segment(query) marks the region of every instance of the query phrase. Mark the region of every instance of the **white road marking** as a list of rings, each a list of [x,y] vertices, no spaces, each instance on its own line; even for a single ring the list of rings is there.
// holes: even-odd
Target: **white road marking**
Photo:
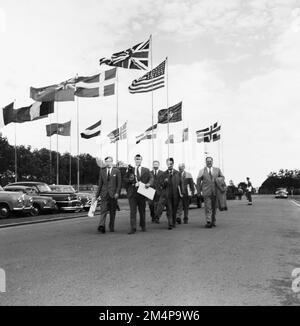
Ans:
[[[294,200],[289,200],[297,206],[300,207],[300,203]]]

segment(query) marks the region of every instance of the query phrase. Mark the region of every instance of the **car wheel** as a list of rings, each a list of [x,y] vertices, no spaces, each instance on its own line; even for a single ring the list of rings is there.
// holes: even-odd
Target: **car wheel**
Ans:
[[[32,216],[35,216],[40,215],[41,209],[39,205],[33,205],[32,212],[31,211]]]
[[[4,204],[1,204],[0,207],[0,219],[4,218],[8,218],[10,216],[11,212],[8,206]]]
[[[89,211],[89,207],[85,207],[84,209],[85,211]]]

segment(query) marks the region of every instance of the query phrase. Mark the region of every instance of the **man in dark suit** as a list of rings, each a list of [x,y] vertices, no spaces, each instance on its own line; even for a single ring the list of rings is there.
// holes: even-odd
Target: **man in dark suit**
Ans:
[[[153,177],[151,174],[149,169],[141,166],[142,158],[138,153],[135,157],[135,166],[132,172],[125,176],[124,180],[127,185],[127,196],[129,201],[130,211],[130,222],[131,228],[128,234],[133,234],[136,232],[137,226],[136,227],[137,221],[136,222],[137,208],[140,216],[140,226],[143,232],[147,231],[146,230],[145,212],[146,208],[146,197],[145,197],[137,192],[140,183],[144,183],[146,188],[148,188],[153,185]]]
[[[148,200],[150,212],[152,222],[157,223],[159,223],[159,220],[156,215],[157,211],[157,208],[161,192],[159,188],[159,180],[163,173],[163,171],[159,169],[160,164],[159,161],[155,160],[154,162],[153,160],[153,170],[150,172],[153,178],[153,188],[156,190],[155,195],[153,200]]]
[[[182,163],[178,165],[180,176],[182,180],[182,197],[178,205],[177,216],[176,220],[178,224],[181,224],[182,211],[184,213],[184,217],[183,220],[186,225],[188,222],[189,204],[190,200],[190,196],[194,196],[195,189],[194,182],[192,176],[189,172],[185,171],[185,165],[186,164]]]
[[[159,186],[161,193],[158,205],[157,212],[157,218],[159,219],[162,214],[163,210],[165,206],[167,207],[168,229],[170,230],[176,227],[176,215],[179,201],[182,196],[182,181],[179,172],[173,168],[174,164],[174,158],[170,158],[166,161],[168,169],[164,172],[160,178]]]
[[[113,167],[113,157],[106,157],[105,160],[106,167],[101,169],[100,168],[99,183],[99,187],[96,194],[96,198],[100,197],[100,203],[101,201],[100,210],[100,222],[98,227],[98,231],[103,233],[107,232],[105,230],[106,218],[108,211],[110,215],[110,219],[109,228],[111,232],[114,232],[114,225],[117,206],[117,201],[121,188],[121,176],[120,172],[117,168]]]

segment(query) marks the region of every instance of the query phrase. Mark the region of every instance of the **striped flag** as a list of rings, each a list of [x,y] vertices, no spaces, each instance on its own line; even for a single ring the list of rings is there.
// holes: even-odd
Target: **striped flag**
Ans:
[[[101,133],[101,120],[99,121],[93,125],[84,130],[81,134],[81,137],[87,139],[89,139],[100,135]]]
[[[127,138],[127,122],[125,122],[121,127],[114,130],[110,133],[107,135],[112,143],[114,143],[119,140],[122,140]]]
[[[152,133],[153,135],[153,139],[155,139],[157,135],[157,124],[156,124],[151,127],[150,127],[143,133],[137,136],[136,137],[136,144],[138,144],[143,140],[148,139],[152,139]],[[153,129],[153,133],[152,131]]]
[[[129,87],[129,91],[131,94],[138,93],[143,93],[152,91],[156,90],[165,86],[165,71],[166,59],[160,64],[155,68],[143,76],[138,79],[135,79]]]
[[[173,134],[169,135],[168,139],[165,142],[165,144],[171,144],[183,142],[188,141],[188,128],[186,128],[182,130],[182,134]]]
[[[100,58],[100,65],[105,64],[107,65],[120,67],[130,69],[134,69],[147,70],[149,60],[150,38],[146,41],[138,44],[129,49],[112,54],[111,58]]]
[[[215,124],[207,128],[200,130],[196,131],[197,138],[197,142],[199,143],[204,142],[209,142],[213,141],[214,142],[219,140],[220,138],[220,134],[217,133],[221,130],[221,126],[218,126],[218,122],[215,123]]]

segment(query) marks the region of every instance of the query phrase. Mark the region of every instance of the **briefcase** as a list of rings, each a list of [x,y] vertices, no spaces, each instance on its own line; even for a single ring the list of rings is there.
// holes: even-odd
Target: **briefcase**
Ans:
[[[97,206],[97,202],[98,202],[96,198],[93,198],[88,214],[88,217],[94,217]]]

